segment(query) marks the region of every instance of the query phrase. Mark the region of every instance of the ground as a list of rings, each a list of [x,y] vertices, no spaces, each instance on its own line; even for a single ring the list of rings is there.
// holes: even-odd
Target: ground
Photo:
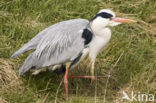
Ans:
[[[66,103],[68,102],[73,103],[141,103],[138,101],[134,101],[122,100],[123,93],[121,92],[125,91],[129,96],[133,90],[137,94],[151,94],[156,95],[156,15],[156,4],[155,0],[93,0],[31,0],[0,0],[0,103]],[[139,21],[134,24],[123,24],[117,27],[112,27],[112,36],[111,40],[105,49],[98,56],[96,62],[96,75],[105,75],[106,78],[98,80],[91,84],[89,79],[82,80],[80,79],[75,80],[71,79],[69,81],[69,96],[70,100],[68,101],[65,100],[65,92],[64,87],[62,81],[63,75],[57,75],[51,72],[44,72],[36,76],[33,76],[29,73],[21,77],[18,76],[18,70],[22,63],[26,57],[31,51],[26,53],[18,58],[13,60],[9,58],[13,53],[21,47],[33,37],[40,31],[49,26],[55,23],[65,20],[77,18],[84,18],[90,20],[94,15],[97,12],[101,9],[106,9],[104,8],[109,8],[115,11],[117,16],[124,17],[132,19]],[[78,65],[77,69],[73,69],[70,73],[72,75],[89,75],[88,68],[82,65]],[[156,101],[156,96],[155,97],[155,103]]]

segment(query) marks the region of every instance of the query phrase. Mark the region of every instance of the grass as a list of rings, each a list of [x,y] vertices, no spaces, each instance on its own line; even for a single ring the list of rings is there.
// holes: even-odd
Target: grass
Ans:
[[[110,8],[114,10],[117,14],[117,16],[125,17],[134,19],[139,22],[135,24],[124,24],[117,27],[112,27],[112,37],[110,42],[103,52],[98,55],[96,63],[96,75],[102,75],[111,74],[110,78],[107,77],[103,79],[96,81],[91,85],[89,80],[85,79],[86,80],[69,80],[69,89],[70,103],[103,103],[101,102],[110,103],[139,103],[135,102],[122,101],[122,91],[125,91],[130,94],[132,90],[137,93],[139,92],[149,94],[151,93],[156,95],[156,33],[156,15],[155,17],[156,9],[156,4],[155,0],[104,0],[83,0],[79,1],[75,0],[71,1],[72,0],[1,0],[0,3],[0,102],[7,103],[50,103],[59,102],[68,103],[65,99],[65,93],[64,88],[62,83],[62,79],[63,75],[58,76],[52,73],[44,72],[36,76],[32,76],[29,72],[28,74],[22,77],[18,77],[17,71],[26,57],[30,52],[25,54],[14,60],[11,60],[10,57],[13,53],[21,47],[33,37],[40,31],[49,26],[53,24],[61,21],[70,19],[79,18],[91,19],[95,13],[104,8]],[[69,72],[73,75],[86,74],[90,75],[87,69],[83,70],[83,65],[79,65],[77,71],[73,71]]]

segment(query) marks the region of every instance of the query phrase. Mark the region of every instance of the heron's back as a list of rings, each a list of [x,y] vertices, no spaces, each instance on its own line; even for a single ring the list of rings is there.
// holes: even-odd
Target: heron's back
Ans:
[[[82,19],[72,19],[74,20],[69,20],[61,22],[60,22],[49,27],[40,32],[40,33],[33,38],[26,44],[20,49],[12,55],[12,57],[16,57],[20,54],[31,49],[37,49],[29,56],[27,57],[30,59],[26,59],[24,63],[21,68],[20,67],[19,73],[22,74],[27,71],[31,68],[34,67],[38,68],[39,67],[43,67],[57,64],[65,62],[76,58],[76,57],[84,48],[84,39],[82,39],[82,33],[84,29],[85,29],[89,22],[88,20]]]

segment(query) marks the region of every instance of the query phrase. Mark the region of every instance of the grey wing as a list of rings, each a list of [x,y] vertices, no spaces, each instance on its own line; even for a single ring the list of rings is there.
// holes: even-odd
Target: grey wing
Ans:
[[[52,37],[48,36],[42,39],[41,43],[39,43],[38,47],[37,45],[36,51],[34,53],[35,57],[41,62],[37,65],[41,65],[43,67],[53,65],[64,63],[68,61],[71,61],[75,59],[81,52],[84,48],[84,39],[81,37],[83,30],[81,30],[78,32],[74,35],[75,34],[70,35],[66,35],[66,34],[60,36],[60,35],[55,36],[51,35],[51,36]],[[53,38],[52,40],[50,39]]]
[[[54,29],[49,30],[42,38],[39,42],[37,46],[35,51],[29,57],[29,59],[26,59],[26,60],[22,66],[19,71],[19,74],[22,74],[31,68],[34,67],[39,68],[37,67],[42,67],[54,65],[74,60],[82,51],[84,48],[84,38],[83,40],[82,35],[83,29],[85,29],[89,21],[82,19],[78,20],[74,20],[69,22],[70,21],[61,24]]]
[[[62,22],[57,23],[47,28],[40,32],[33,38],[21,48],[12,55],[11,58],[14,58],[19,57],[17,56],[23,53],[32,49],[36,49],[37,46],[41,39],[46,35],[48,35],[48,33],[46,32],[51,31],[52,31],[56,28],[54,27],[58,27],[63,24],[62,23],[66,24],[64,23],[66,22],[75,21],[73,22],[77,21],[83,24],[89,23],[88,22],[88,20],[82,19],[73,19],[71,20],[70,20]]]
[[[21,48],[14,53],[11,57],[12,58],[14,58],[19,57],[17,56],[23,53],[32,49],[36,49],[37,46],[40,41],[44,36],[48,34],[47,32],[52,29],[52,30],[57,26],[58,26],[63,22],[58,22],[60,23],[57,23],[47,28],[40,32],[27,43]]]

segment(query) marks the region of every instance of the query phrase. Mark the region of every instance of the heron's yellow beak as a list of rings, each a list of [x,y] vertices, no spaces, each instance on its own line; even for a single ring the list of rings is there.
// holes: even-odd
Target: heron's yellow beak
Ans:
[[[113,21],[121,23],[133,23],[137,22],[137,21],[130,19],[121,18],[117,17],[113,17],[115,18],[112,18],[112,22]]]

